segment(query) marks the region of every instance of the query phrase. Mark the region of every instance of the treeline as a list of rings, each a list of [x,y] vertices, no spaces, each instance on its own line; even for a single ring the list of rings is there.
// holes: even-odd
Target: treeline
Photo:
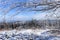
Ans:
[[[37,28],[44,29],[48,28],[51,29],[60,29],[60,20],[37,20],[39,21],[35,20],[30,20],[32,21],[28,21],[24,22],[18,21],[6,23],[0,23],[0,29],[23,29],[21,28],[28,29],[33,28],[33,29]]]

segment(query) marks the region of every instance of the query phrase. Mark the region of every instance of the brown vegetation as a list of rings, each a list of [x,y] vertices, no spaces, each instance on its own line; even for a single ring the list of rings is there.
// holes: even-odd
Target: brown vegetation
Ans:
[[[33,21],[20,22],[15,21],[17,22],[6,23],[0,23],[0,29],[20,29],[22,28],[27,29],[31,29],[29,28],[33,29],[31,28],[35,29],[34,28],[44,29],[48,28],[46,29],[60,29],[60,20],[37,20],[39,21],[35,20],[31,20]]]

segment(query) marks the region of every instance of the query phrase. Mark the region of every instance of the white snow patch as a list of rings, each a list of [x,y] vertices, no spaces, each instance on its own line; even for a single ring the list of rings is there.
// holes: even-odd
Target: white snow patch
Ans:
[[[38,29],[32,30],[34,29],[27,29],[17,30],[13,29],[15,30],[8,30],[0,31],[0,34],[5,34],[5,33],[9,35],[12,35],[12,33],[15,34],[19,34],[20,33],[24,34],[27,33],[29,34],[33,33],[31,34],[41,35],[41,33],[42,33],[49,30],[50,29],[44,30]]]

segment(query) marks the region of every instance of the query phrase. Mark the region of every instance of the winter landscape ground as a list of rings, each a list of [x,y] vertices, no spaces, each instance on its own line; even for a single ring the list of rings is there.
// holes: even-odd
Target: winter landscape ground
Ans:
[[[56,30],[52,30],[48,29],[46,30],[34,29],[25,29],[19,30],[13,29],[15,30],[4,30],[0,31],[0,40],[59,40],[60,38],[60,32],[59,34],[60,31]],[[55,32],[54,33],[54,31],[55,31]]]

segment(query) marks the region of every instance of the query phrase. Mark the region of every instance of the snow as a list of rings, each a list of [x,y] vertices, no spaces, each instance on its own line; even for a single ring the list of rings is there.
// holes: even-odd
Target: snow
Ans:
[[[4,34],[6,33],[9,34],[15,33],[13,34],[23,33],[21,34],[27,33],[31,34],[31,33],[39,35],[44,32],[49,30],[50,29],[45,30],[37,29],[33,30],[35,29],[25,29],[19,30],[13,29],[15,30],[8,30],[0,31],[0,35],[1,33]]]
[[[14,30],[2,30],[2,31],[0,31],[0,40],[3,40],[4,39],[4,40],[30,40],[32,38],[32,40],[40,40],[41,39],[41,40],[45,40],[48,39],[48,40],[53,40],[56,39],[57,40],[60,39],[60,37],[49,36],[49,34],[48,33],[45,33],[46,31],[49,31],[50,29],[42,30],[42,29],[22,29],[22,30],[16,30],[15,28]],[[42,33],[44,33],[42,34]],[[46,36],[46,35],[48,35]],[[46,37],[48,37],[46,38]],[[44,35],[43,35],[44,34]]]

